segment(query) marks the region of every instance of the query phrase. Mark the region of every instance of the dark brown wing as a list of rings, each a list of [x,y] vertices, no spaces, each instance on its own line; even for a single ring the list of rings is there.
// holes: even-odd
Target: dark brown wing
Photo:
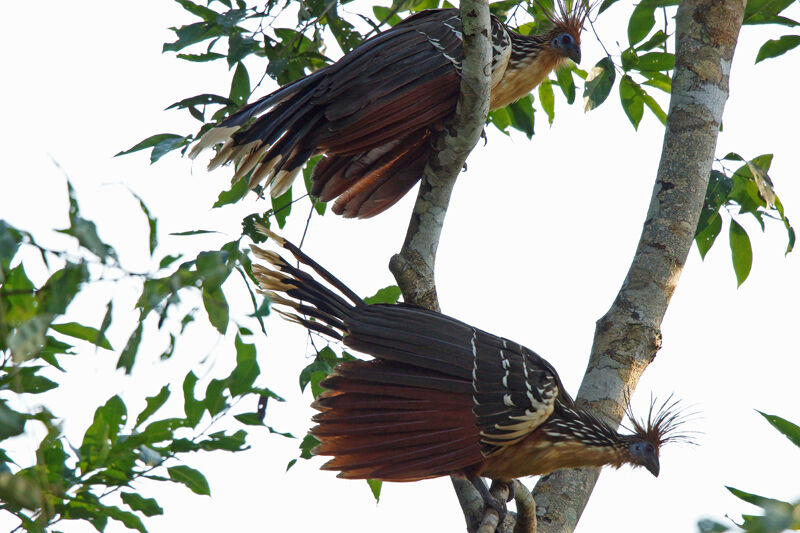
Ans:
[[[507,446],[516,444],[544,423],[553,413],[556,400],[563,390],[559,379],[553,367],[538,355],[517,343],[476,330],[474,341],[476,349],[474,380],[475,385],[474,410],[480,430],[483,453],[488,456]]]
[[[462,54],[460,24],[457,9],[424,11],[367,41],[334,64],[284,87],[262,99],[246,106],[206,134],[189,155],[195,156],[201,149],[219,142],[226,142],[212,161],[211,167],[232,161],[237,164],[236,179],[249,175],[251,187],[262,181],[272,185],[272,195],[280,194],[286,190],[299,169],[312,154],[324,153],[329,160],[314,175],[314,191],[329,198],[365,181],[335,208],[349,216],[363,216],[377,213],[395,202],[419,179],[419,159],[428,159],[421,142],[455,109],[460,80],[457,69]],[[396,177],[400,182],[383,186]],[[377,150],[379,162],[371,153]]]

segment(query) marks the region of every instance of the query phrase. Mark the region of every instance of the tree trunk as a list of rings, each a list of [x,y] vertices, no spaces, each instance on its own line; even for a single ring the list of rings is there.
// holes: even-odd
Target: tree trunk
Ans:
[[[611,308],[597,323],[591,355],[576,401],[616,426],[621,421],[626,394],[632,392],[647,365],[652,361],[661,344],[660,326],[691,247],[704,198],[728,90],[730,67],[743,17],[745,1],[686,0],[678,8],[676,36],[676,60],[670,105],[660,165],[639,245],[626,278]],[[465,56],[460,100],[456,116],[437,141],[437,153],[426,168],[403,248],[390,262],[390,267],[407,301],[439,311],[434,276],[436,251],[452,188],[467,156],[476,143],[488,112],[490,45],[488,37],[488,12],[485,0],[461,1]],[[534,492],[539,533],[571,532],[575,528],[599,475],[599,469],[560,470],[539,480]],[[481,518],[480,499],[467,481],[454,476],[453,482],[471,532]],[[521,506],[526,501],[523,487],[515,488]],[[511,531],[508,519],[501,529]]]
[[[731,64],[743,17],[745,2],[718,0],[686,0],[678,7],[676,37],[676,59],[670,105],[660,163],[649,208],[635,256],[617,297],[608,312],[598,321],[589,363],[576,400],[616,426],[621,421],[625,395],[633,390],[646,367],[652,361],[661,345],[660,326],[688,255],[704,199],[725,103],[729,93],[728,84]],[[599,468],[558,471],[541,479],[534,489],[540,532],[565,533],[574,530],[599,475]]]

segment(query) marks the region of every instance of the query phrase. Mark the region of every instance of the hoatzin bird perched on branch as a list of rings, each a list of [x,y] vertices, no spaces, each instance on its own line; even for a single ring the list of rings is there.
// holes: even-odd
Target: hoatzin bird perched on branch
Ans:
[[[321,442],[312,453],[334,457],[321,468],[340,471],[339,477],[411,481],[464,472],[494,507],[480,476],[506,482],[522,476],[542,475],[562,468],[629,464],[643,467],[658,477],[660,447],[667,442],[688,438],[675,432],[684,417],[669,400],[656,410],[653,403],[647,421],[638,420],[628,411],[633,433],[624,435],[576,404],[563,387],[556,370],[538,354],[512,341],[488,333],[442,314],[407,304],[367,304],[350,289],[290,243],[262,228],[270,237],[339,292],[330,289],[306,271],[296,268],[276,253],[253,246],[254,255],[270,265],[253,264],[253,273],[273,303],[288,306],[298,314],[281,314],[311,330],[342,341],[348,347],[375,357],[370,361],[350,361],[339,364],[321,384],[326,389],[312,406],[321,412],[313,418],[319,424],[310,431]]]
[[[347,217],[372,217],[396,203],[420,178],[431,151],[431,138],[455,111],[460,91],[460,69],[463,56],[461,24],[458,9],[425,10],[362,43],[335,63],[284,86],[273,93],[247,105],[204,134],[190,152],[192,159],[208,146],[224,143],[210,163],[209,170],[230,162],[237,164],[233,180],[248,178],[251,188],[263,182],[271,187],[272,197],[285,193],[309,156],[325,154],[313,170],[311,194],[326,202],[338,197],[332,211]],[[580,62],[580,33],[589,8],[585,0],[574,0],[571,9],[558,0],[557,10],[543,9],[552,29],[533,35],[518,34],[496,17],[491,16],[492,58],[490,110],[500,108],[526,95],[568,58]]]

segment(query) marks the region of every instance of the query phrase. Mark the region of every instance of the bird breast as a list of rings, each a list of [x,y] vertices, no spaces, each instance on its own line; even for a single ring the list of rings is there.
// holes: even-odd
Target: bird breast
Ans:
[[[611,465],[619,468],[622,463],[614,446],[591,446],[576,440],[564,439],[555,441],[543,438],[541,428],[517,444],[506,448],[487,458],[480,467],[480,475],[493,479],[508,480],[526,476],[545,475],[558,469],[577,467]]]
[[[549,47],[545,47],[536,55],[527,56],[521,61],[509,61],[499,81],[493,86],[490,103],[490,110],[494,110],[514,102],[525,96],[545,79],[553,69],[561,65],[567,59],[562,55]]]

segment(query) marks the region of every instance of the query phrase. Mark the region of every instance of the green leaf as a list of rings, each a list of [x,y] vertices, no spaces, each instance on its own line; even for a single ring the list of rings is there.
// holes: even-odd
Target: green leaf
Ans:
[[[757,495],[745,492],[729,486],[724,487],[730,491],[733,495],[742,500],[753,505],[764,508],[767,508],[775,506],[787,506],[792,507],[789,503],[778,500]]]
[[[150,498],[146,498],[136,493],[130,493],[122,492],[120,495],[123,502],[131,508],[132,510],[141,512],[146,516],[150,516],[163,515],[163,510],[155,499]]]
[[[695,236],[695,240],[702,259],[704,259],[707,253],[713,245],[722,228],[722,219],[718,212],[714,212],[706,222],[703,228],[698,227],[698,230]]]
[[[209,62],[227,57],[223,54],[212,52],[206,52],[208,53],[196,54],[177,54],[177,58],[191,62]]]
[[[669,37],[663,30],[658,30],[653,36],[644,43],[635,48],[636,51],[647,51],[657,47],[661,45],[666,42]]]
[[[227,406],[226,398],[224,392],[227,387],[227,380],[212,379],[207,386],[205,396],[203,403],[211,416],[218,414]]]
[[[264,423],[261,419],[258,413],[244,413],[240,414],[234,415],[234,418],[240,422],[246,425],[253,426],[264,426]]]
[[[587,76],[583,95],[585,104],[585,111],[587,112],[595,108],[604,102],[608,96],[615,80],[615,71],[613,62],[609,57],[605,57],[598,62],[592,69]]]
[[[299,376],[299,384],[302,392],[308,384],[312,382],[312,389],[316,377],[316,384],[331,372],[338,362],[346,359],[344,357],[339,359],[330,347],[328,346],[319,351],[314,361],[303,369]]]
[[[573,68],[560,68],[555,71],[557,82],[562,92],[570,105],[575,101],[576,89],[573,76]]]
[[[177,34],[177,40],[171,43],[165,43],[162,48],[162,52],[174,51],[175,52],[179,51],[186,47],[203,41],[221,35],[223,28],[215,24],[210,24],[204,21],[195,23],[177,28],[170,28]]]
[[[67,262],[65,266],[50,276],[44,287],[38,292],[42,295],[40,302],[38,311],[40,316],[46,314],[59,315],[64,313],[67,307],[78,292],[83,282],[87,280],[89,274],[87,266],[83,263],[74,264],[76,263]]]
[[[538,92],[539,94],[539,100],[548,117],[548,123],[552,125],[554,118],[554,92],[550,80],[544,80],[539,86]]]
[[[292,208],[292,186],[287,191],[278,197],[271,197],[272,209],[272,213],[280,228],[285,227],[286,219],[290,213]]]
[[[137,417],[134,428],[138,427],[161,407],[162,407],[169,397],[170,393],[168,385],[164,385],[157,395],[146,398],[146,407]]]
[[[113,157],[130,154],[141,150],[154,147],[164,141],[170,140],[183,139],[182,135],[163,133],[159,134],[153,135],[135,145],[131,148],[118,153]]]
[[[800,447],[800,426],[796,425],[795,424],[775,415],[772,415],[757,411],[774,427],[790,440],[794,445]]]
[[[229,190],[221,192],[218,197],[217,201],[213,204],[212,208],[216,208],[237,202],[245,196],[249,190],[247,180],[245,179],[241,179],[232,184]]]
[[[640,71],[667,71],[674,68],[675,60],[674,54],[662,52],[651,52],[638,56],[637,60],[633,66],[634,69]]]
[[[243,35],[242,31],[234,31],[229,37],[229,47],[227,56],[227,60],[229,68],[251,54],[259,51],[259,44],[253,37]]]
[[[156,134],[144,140],[127,150],[115,154],[115,157],[132,153],[148,148],[152,148],[150,159],[151,163],[154,163],[164,155],[169,152],[189,144],[191,138],[173,134]]]
[[[671,91],[671,78],[662,72],[654,71],[641,72],[644,77],[649,78],[643,83],[661,90],[669,94]]]
[[[217,18],[219,14],[215,11],[206,7],[194,3],[189,0],[174,0],[186,10],[208,22],[214,22]]]
[[[83,473],[106,465],[111,448],[118,441],[120,429],[125,422],[127,417],[125,405],[119,396],[113,396],[106,403],[95,410],[92,424],[86,430],[80,448],[80,458],[79,467]]]
[[[604,0],[600,6],[597,13],[599,15],[610,7],[619,0]]]
[[[215,233],[219,233],[214,230],[192,230],[188,231],[170,233],[169,236],[191,236],[208,234]]]
[[[130,374],[133,366],[142,336],[143,329],[142,316],[140,319],[135,330],[131,334],[118,360],[116,368],[124,368],[126,374]]]
[[[210,495],[210,489],[207,481],[204,475],[200,472],[194,469],[184,465],[181,465],[168,468],[169,477],[172,481],[184,484],[191,490],[197,494],[204,495]]]
[[[45,345],[46,339],[45,334],[50,324],[51,317],[48,315],[40,315],[26,321],[14,328],[4,341],[12,353],[14,361],[18,363],[23,362],[39,355]]]
[[[87,341],[99,347],[109,350],[114,350],[103,333],[92,327],[79,324],[75,322],[61,324],[52,324],[51,329],[68,336]]]
[[[703,519],[698,521],[698,527],[699,533],[723,533],[731,528],[713,520],[709,519]]]
[[[168,255],[166,256],[160,260],[159,265],[159,269],[163,269],[167,267],[176,261],[182,258],[180,256]]]
[[[645,91],[640,85],[638,89],[642,99],[647,106],[659,120],[663,125],[666,125],[667,115],[661,107],[652,96]]]
[[[233,75],[230,91],[229,98],[238,105],[243,105],[249,97],[250,93],[250,83],[248,73],[242,62],[239,62]]]
[[[312,451],[316,446],[320,444],[319,440],[309,433],[304,438],[300,445],[301,453],[300,457],[304,459],[309,459],[313,456]]]
[[[778,14],[794,3],[794,0],[748,0],[745,10],[743,25],[778,23],[782,23],[790,26],[792,22],[789,18],[789,22],[782,21]]]
[[[226,298],[223,292],[219,286],[209,286],[204,284],[202,291],[202,301],[210,322],[220,334],[224,335],[227,330],[229,319],[229,306]]]
[[[401,18],[392,9],[385,7],[377,6],[373,6],[373,12],[379,24],[385,23],[389,25],[389,26],[393,26],[400,22]]]
[[[219,104],[225,106],[235,106],[236,104],[231,100],[229,98],[214,94],[209,93],[205,93],[177,101],[164,110],[192,108],[199,106],[204,106],[214,104]],[[226,57],[220,54],[213,54],[214,56],[221,57]]]
[[[511,119],[511,126],[518,130],[524,132],[529,139],[534,135],[534,121],[533,96],[529,94],[519,100],[507,106]]]
[[[4,400],[0,400],[0,441],[23,433],[26,419],[22,414],[8,407]]]
[[[36,374],[43,366],[15,366],[9,368],[7,373],[0,374],[0,389],[4,388],[8,388],[15,392],[20,393],[39,394],[58,387],[58,384],[42,376]]]
[[[367,483],[375,499],[376,503],[379,503],[381,490],[382,486],[382,481],[373,479],[366,479]]]
[[[632,13],[629,20],[627,31],[628,38],[630,46],[632,47],[644,39],[655,25],[655,21],[654,12],[657,5],[653,2],[643,0],[637,4]]]
[[[368,304],[377,304],[381,303],[388,304],[392,304],[397,303],[402,293],[399,287],[395,285],[391,285],[381,289],[374,295],[363,300]]]
[[[158,242],[157,237],[157,219],[153,217],[143,200],[139,196],[134,193],[132,193],[139,203],[142,211],[147,218],[149,230],[148,243],[151,256],[152,256],[156,247]]]
[[[760,48],[755,61],[757,63],[766,59],[777,57],[796,47],[800,46],[800,35],[785,35],[776,40],[768,40]]]
[[[242,341],[241,337],[237,334],[235,340],[237,363],[235,368],[230,376],[230,382],[229,389],[232,396],[239,396],[249,392],[260,372],[259,366],[256,360],[256,349],[255,345],[246,343]]]
[[[643,115],[643,102],[638,85],[626,74],[620,79],[619,90],[622,107],[635,129],[637,129]]]
[[[311,191],[313,186],[311,176],[315,167],[320,160],[322,156],[314,156],[307,162],[302,171],[305,185],[309,200],[313,205],[316,212],[321,216],[325,214],[327,203],[319,200],[311,194]]]
[[[507,131],[511,124],[511,117],[507,106],[488,112],[487,121],[495,125],[498,130],[507,135],[511,134]]]
[[[37,483],[28,477],[20,474],[13,475],[9,472],[0,472],[0,500],[7,506],[29,509],[33,511],[41,511],[42,507],[42,495]],[[30,527],[26,527],[26,531],[30,531],[40,533],[45,533],[44,529],[40,527],[36,529],[37,524],[29,520]],[[26,517],[21,512],[17,517]]]
[[[116,259],[116,254],[113,248],[103,242],[98,235],[96,225],[92,222],[81,217],[77,200],[74,189],[68,179],[67,186],[70,206],[69,210],[70,228],[65,230],[59,230],[59,232],[75,237],[81,246],[94,254],[105,263],[109,257]]]
[[[730,245],[733,264],[739,287],[745,281],[749,274],[752,264],[752,250],[749,237],[742,226],[732,219],[730,229]]]

